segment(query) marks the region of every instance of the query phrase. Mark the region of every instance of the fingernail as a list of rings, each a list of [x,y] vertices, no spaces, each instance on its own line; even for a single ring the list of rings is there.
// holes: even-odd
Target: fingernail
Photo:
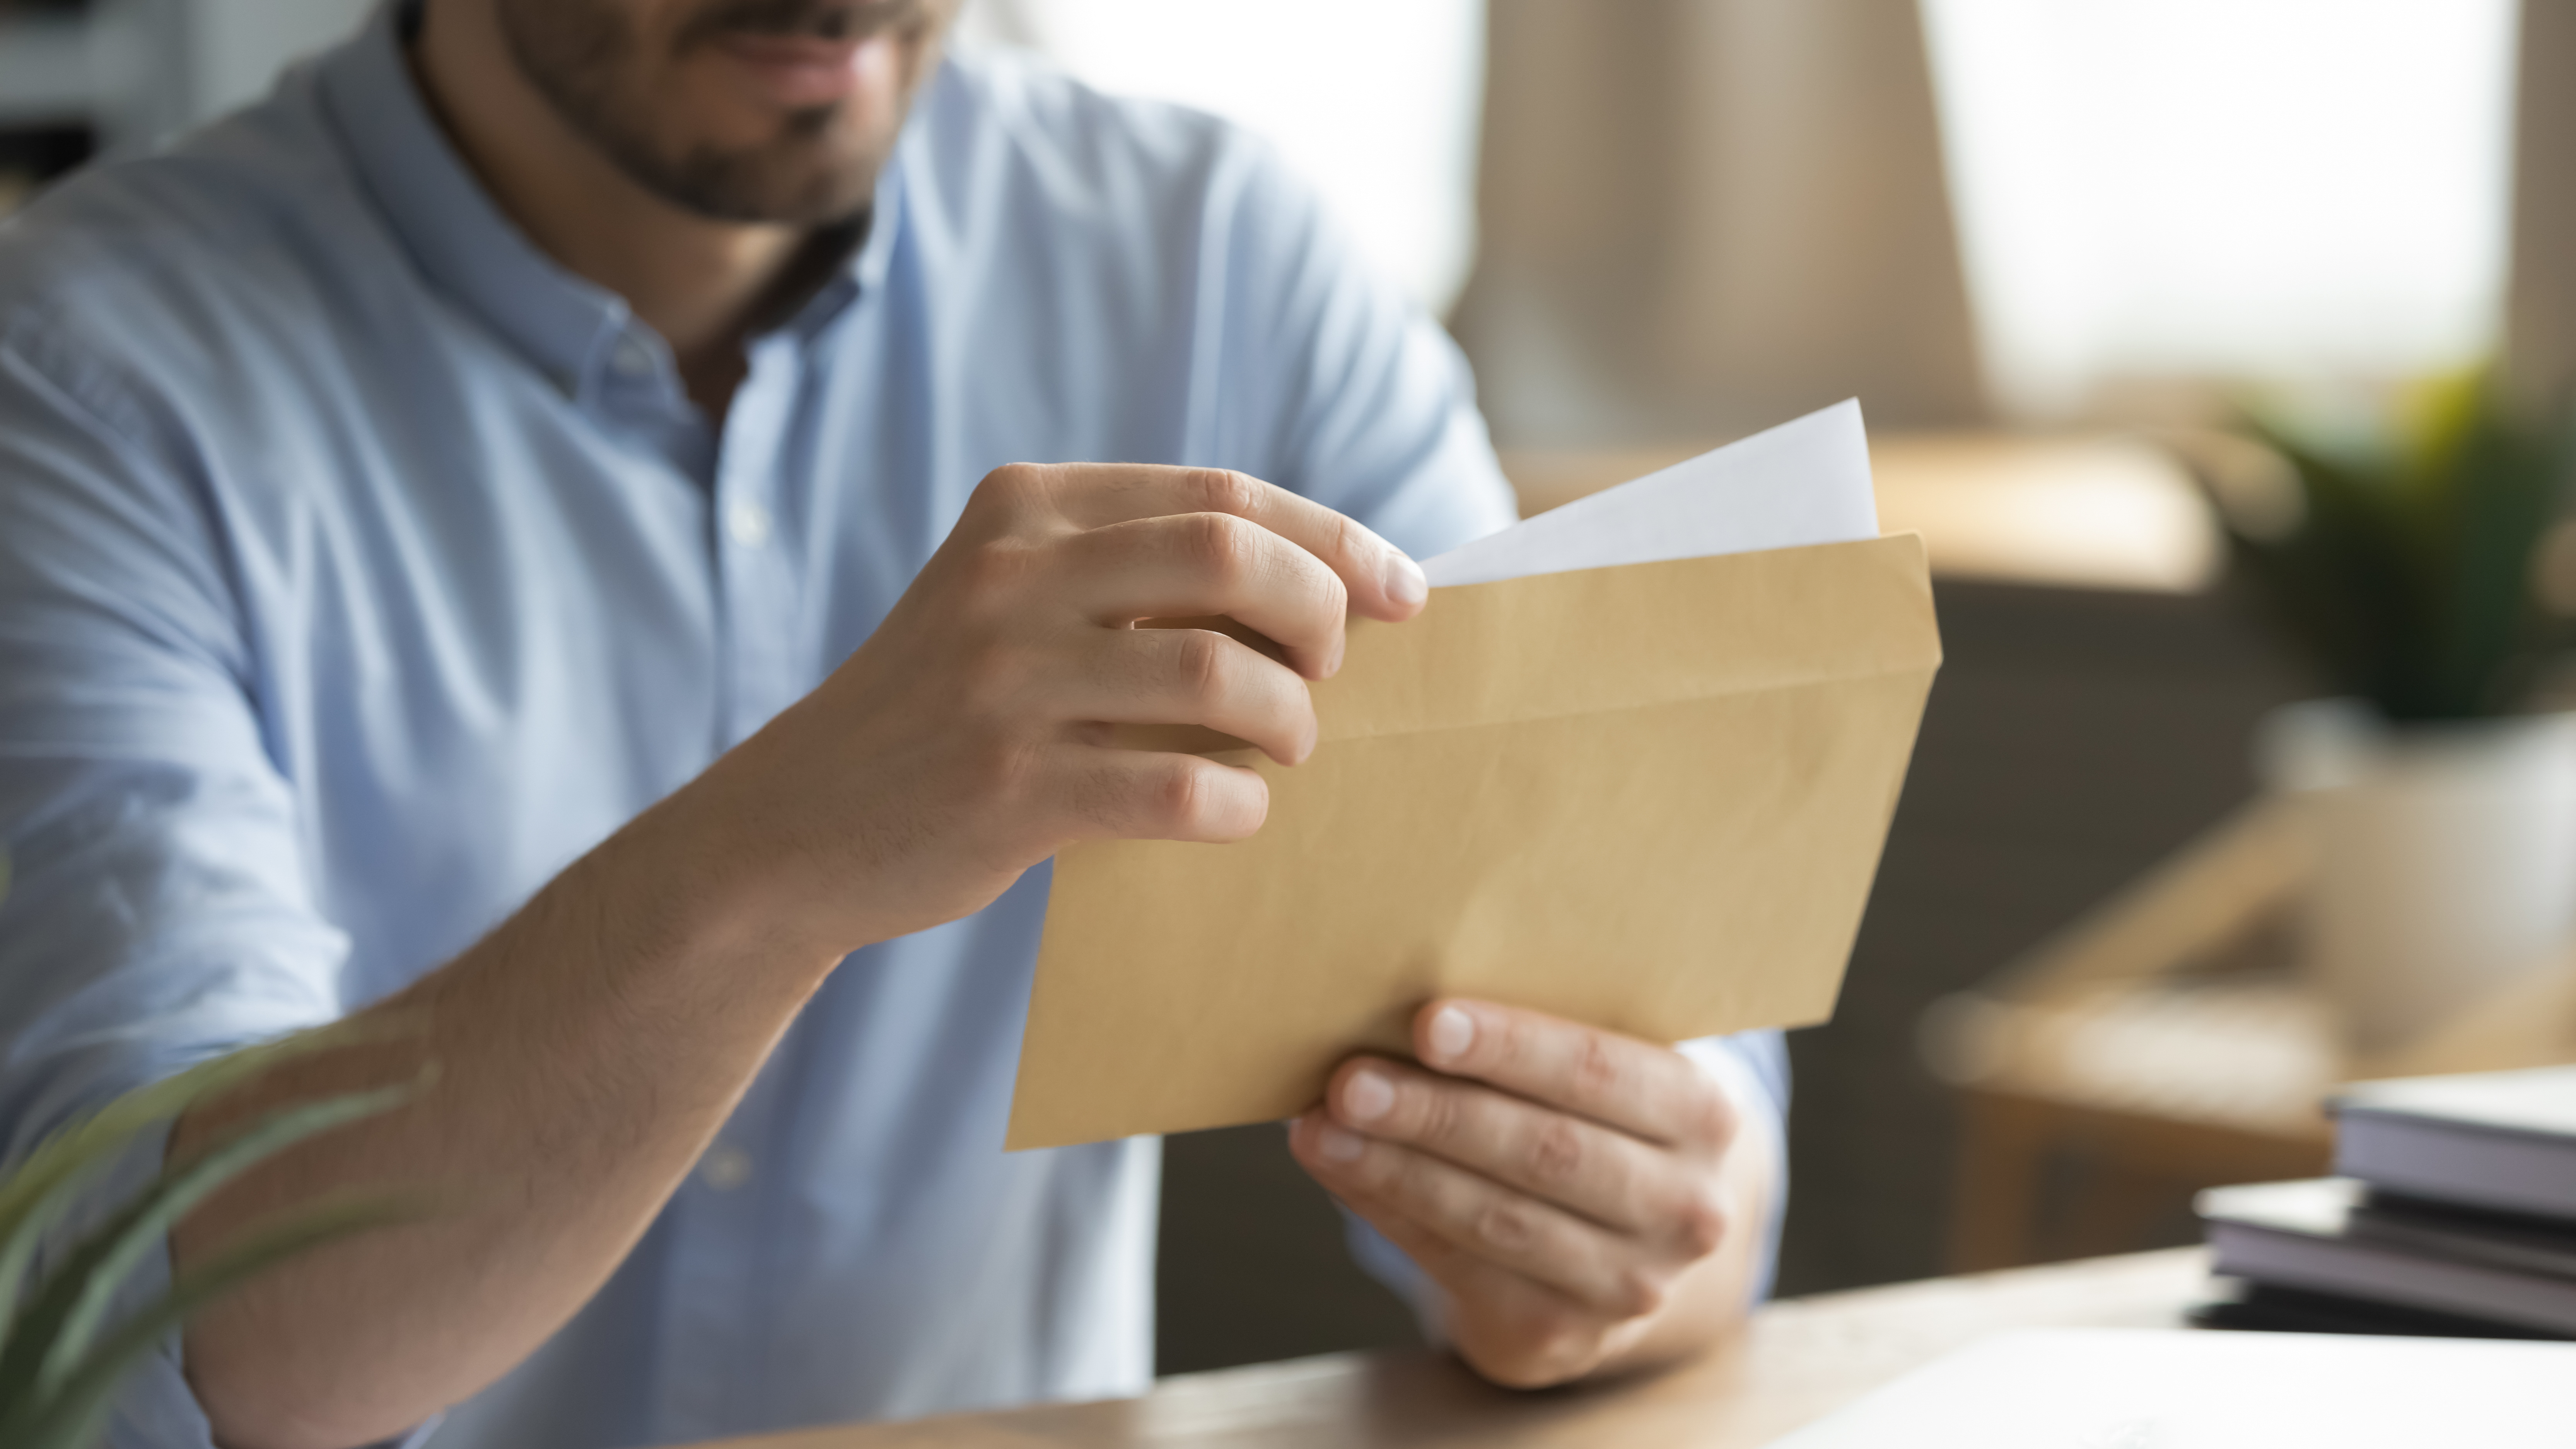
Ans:
[[[1464,1056],[1474,1043],[1475,1027],[1472,1018],[1460,1008],[1446,1005],[1433,1015],[1427,1033],[1427,1042],[1432,1055],[1439,1061],[1454,1061]]]
[[[1343,1107],[1346,1115],[1360,1121],[1372,1121],[1384,1115],[1392,1106],[1394,1095],[1393,1086],[1381,1073],[1364,1069],[1353,1073],[1343,1089]]]
[[[1326,1160],[1338,1163],[1349,1163],[1356,1160],[1365,1149],[1365,1140],[1358,1135],[1328,1124],[1319,1126],[1316,1138],[1317,1152]]]
[[[1390,599],[1399,605],[1410,606],[1417,605],[1427,600],[1428,589],[1427,580],[1420,566],[1400,551],[1390,548],[1383,566],[1383,587]]]

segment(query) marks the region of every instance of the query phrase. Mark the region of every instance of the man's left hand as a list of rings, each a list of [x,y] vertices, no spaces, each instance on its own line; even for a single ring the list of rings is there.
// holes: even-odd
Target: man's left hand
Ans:
[[[1490,1380],[1530,1388],[1694,1352],[1742,1315],[1768,1185],[1768,1154],[1738,1147],[1740,1116],[1716,1076],[1676,1050],[1541,1014],[1477,1001],[1430,1002],[1413,1022],[1418,1067],[1368,1055],[1343,1063],[1329,1082],[1323,1107],[1294,1123],[1291,1149],[1309,1173],[1412,1258],[1445,1294],[1445,1328],[1462,1357]]]

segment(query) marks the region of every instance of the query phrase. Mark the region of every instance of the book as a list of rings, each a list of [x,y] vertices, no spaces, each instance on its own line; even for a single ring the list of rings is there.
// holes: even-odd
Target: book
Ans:
[[[2335,1172],[2408,1197],[2576,1220],[2576,1066],[2518,1071],[2390,1080],[2349,1086],[2331,1106],[2338,1118]]]
[[[2438,1444],[2517,1449],[2576,1445],[2576,1344],[2492,1340],[2103,1329],[2059,1329],[2000,1333],[1944,1357],[1775,1443],[1771,1449],[2280,1449],[2284,1446],[2332,1445],[2339,1449],[2421,1449]]]
[[[2204,1295],[2186,1311],[2186,1322],[2197,1328],[2269,1332],[2523,1339],[2566,1339],[2564,1335],[2472,1317],[2411,1308],[2342,1295],[2231,1278],[2215,1278]]]
[[[2346,1231],[2357,1239],[2422,1254],[2484,1263],[2513,1270],[2576,1279],[2576,1222],[2458,1205],[2372,1190],[2356,1201],[2347,1214]]]
[[[2576,1338],[2576,1272],[2568,1272],[2546,1236],[2481,1240],[2478,1227],[2487,1220],[2371,1199],[2364,1185],[2350,1178],[2209,1189],[2196,1199],[2215,1257],[2214,1272],[2271,1285],[2510,1325]]]

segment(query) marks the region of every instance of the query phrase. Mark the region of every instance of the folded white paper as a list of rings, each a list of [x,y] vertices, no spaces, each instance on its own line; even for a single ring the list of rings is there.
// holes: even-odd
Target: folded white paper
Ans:
[[[1876,538],[1878,528],[1867,444],[1858,401],[1848,400],[1609,490],[1580,499],[1424,562],[1428,582],[1435,587],[1490,582],[1531,575]]]

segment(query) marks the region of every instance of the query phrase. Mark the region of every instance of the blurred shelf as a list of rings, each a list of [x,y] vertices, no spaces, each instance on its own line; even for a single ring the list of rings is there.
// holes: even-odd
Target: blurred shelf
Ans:
[[[2296,907],[2308,862],[2293,804],[2260,798],[2128,890],[1976,989],[1937,1001],[1922,1018],[1919,1041],[1926,1066],[1959,1093],[1963,1132],[1953,1205],[1951,1267],[1963,1272],[2112,1249],[2191,1188],[2322,1173],[2332,1152],[2324,1101],[2346,1081],[2532,1066],[2576,1060],[2576,957],[2531,971],[2395,1051],[2366,1057],[2347,1050],[2331,1009],[2299,976]],[[2082,1166],[2053,1233],[2041,1199],[2067,1185],[2069,1162]]]
[[[1970,433],[1889,434],[1872,441],[1881,531],[1922,533],[1936,574],[1950,578],[2186,595],[2206,589],[2218,573],[2222,549],[2207,509],[2190,477],[2159,449],[2123,437]],[[1705,452],[1703,446],[1586,451],[1514,450],[1502,454],[1503,468],[1518,492],[1527,516]]]

